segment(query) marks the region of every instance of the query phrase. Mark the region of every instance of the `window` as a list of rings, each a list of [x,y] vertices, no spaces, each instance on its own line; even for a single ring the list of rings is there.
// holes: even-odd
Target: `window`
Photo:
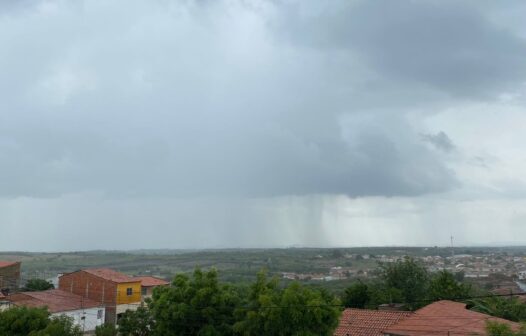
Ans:
[[[142,287],[141,289],[141,293],[143,296],[147,295],[147,288],[146,287]]]
[[[126,291],[126,295],[129,296],[133,295],[133,288],[127,288]]]
[[[103,310],[101,309],[100,308],[97,312],[97,319],[102,319],[103,315]]]

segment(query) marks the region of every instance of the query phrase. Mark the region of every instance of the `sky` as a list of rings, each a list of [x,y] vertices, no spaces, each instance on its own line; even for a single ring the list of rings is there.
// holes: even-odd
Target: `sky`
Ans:
[[[327,247],[396,245],[445,246],[453,235],[457,245],[487,245],[526,244],[526,24],[524,20],[525,1],[447,0],[398,1],[316,0],[82,0],[0,0],[0,250],[60,251],[110,249],[260,247],[314,246]]]

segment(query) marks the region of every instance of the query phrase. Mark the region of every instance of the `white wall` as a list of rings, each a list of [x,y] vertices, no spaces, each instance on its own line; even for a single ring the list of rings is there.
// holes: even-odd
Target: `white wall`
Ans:
[[[57,316],[64,315],[68,316],[72,318],[75,324],[80,326],[82,330],[86,331],[90,331],[94,330],[98,326],[104,324],[105,310],[103,307],[96,307],[92,308],[80,310],[76,310],[64,312],[53,313],[51,316]],[[102,312],[98,315],[99,310]],[[97,317],[100,316],[100,318]],[[84,319],[81,318],[84,317]]]

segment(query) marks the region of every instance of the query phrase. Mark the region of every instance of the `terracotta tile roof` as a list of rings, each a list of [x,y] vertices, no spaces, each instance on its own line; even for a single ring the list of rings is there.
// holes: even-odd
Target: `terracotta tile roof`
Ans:
[[[442,335],[459,336],[486,335],[485,327],[488,320],[509,324],[514,329],[518,329],[520,324],[503,319],[497,318],[484,314],[466,309],[466,305],[462,303],[444,300],[433,303],[418,310],[411,316],[384,330],[385,333],[395,335],[408,336]]]
[[[98,268],[94,269],[84,269],[83,271],[101,278],[117,283],[122,283],[137,282],[140,280],[137,280],[125,274],[111,269],[105,268]]]
[[[169,285],[169,282],[162,279],[150,276],[137,276],[139,277],[134,277],[135,280],[141,281],[141,286],[145,287],[162,286]]]
[[[0,261],[0,268],[5,267],[11,266],[17,264],[21,262],[5,261]]]
[[[7,299],[17,306],[38,307],[47,307],[50,312],[53,313],[97,307],[101,306],[101,304],[97,302],[80,296],[75,294],[57,289],[51,289],[51,290],[31,292],[22,292],[8,296]]]
[[[401,320],[411,315],[411,312],[399,311],[385,311],[377,310],[355,309],[345,309],[341,315],[339,324],[334,333],[335,336],[379,336],[383,335],[382,331]]]

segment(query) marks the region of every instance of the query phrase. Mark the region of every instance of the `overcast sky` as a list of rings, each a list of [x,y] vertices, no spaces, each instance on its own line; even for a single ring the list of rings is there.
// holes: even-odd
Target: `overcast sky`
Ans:
[[[452,234],[457,244],[526,244],[526,1],[483,1],[237,0],[222,1],[104,0],[0,0],[0,250],[74,250],[97,249],[394,245],[447,245]]]

